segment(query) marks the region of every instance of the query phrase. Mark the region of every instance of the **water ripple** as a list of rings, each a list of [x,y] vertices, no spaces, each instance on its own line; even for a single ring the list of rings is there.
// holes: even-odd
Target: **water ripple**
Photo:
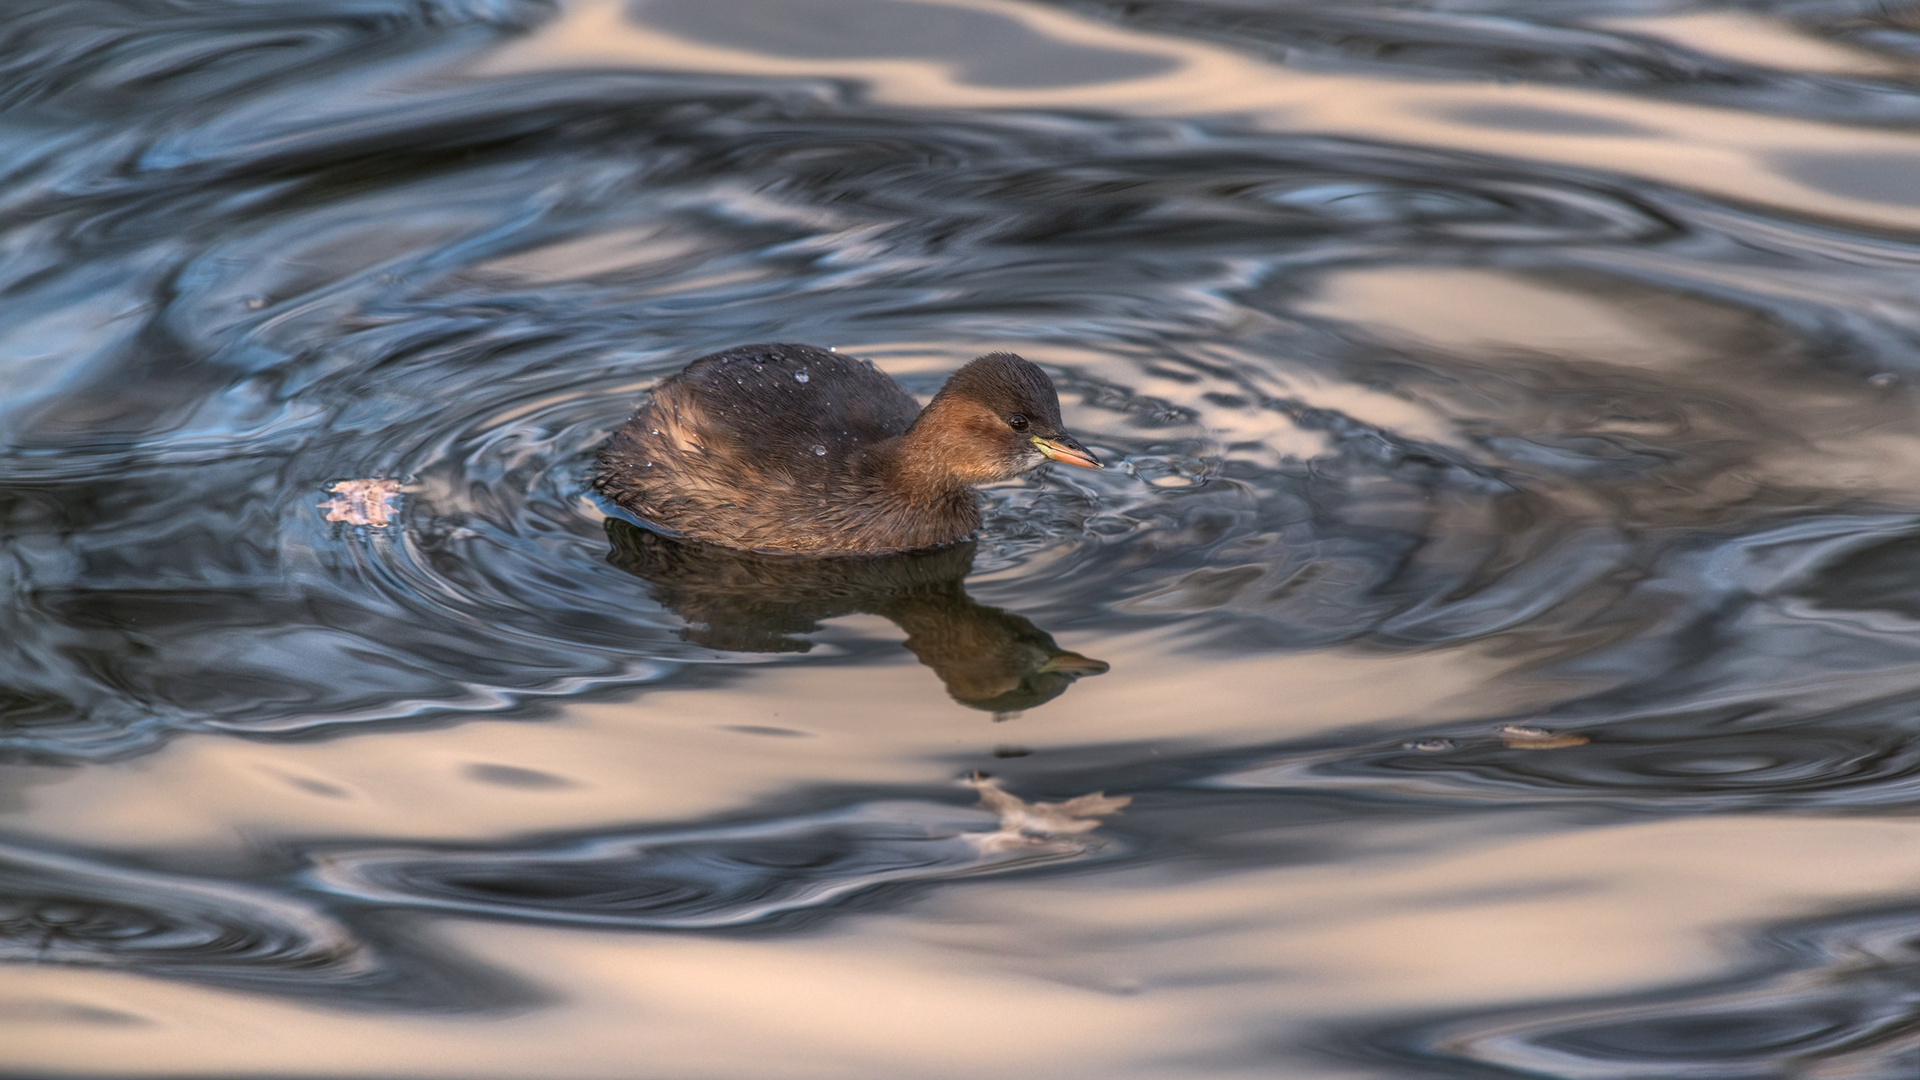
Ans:
[[[1920,918],[1910,906],[1795,920],[1757,934],[1752,950],[1764,959],[1747,972],[1683,987],[1632,996],[1408,1022],[1353,1034],[1341,1057],[1359,1057],[1397,1068],[1441,1069],[1463,1077],[1537,1076],[1610,1080],[1681,1076],[1733,1080],[1816,1075],[1894,1080],[1920,1067]]]
[[[0,962],[114,968],[251,992],[327,999],[350,1005],[465,1010],[525,1005],[534,1001],[527,988],[464,962],[436,956],[411,934],[377,933],[370,938],[307,902],[277,892],[214,879],[148,871],[8,845],[0,853]]]
[[[1437,186],[1432,153],[1106,119],[904,121],[881,110],[760,90],[728,99],[643,80],[534,80],[514,107],[537,134],[499,139],[500,97],[469,89],[249,142],[288,117],[230,117],[199,130],[199,161],[123,172],[117,143],[94,150],[102,184],[25,196],[63,263],[15,279],[19,310],[71,311],[85,323],[22,323],[8,340],[42,342],[56,329],[72,341],[6,402],[11,605],[8,746],[39,759],[134,753],[177,729],[277,732],[513,707],[545,697],[671,677],[677,665],[713,658],[678,641],[676,622],[604,567],[598,511],[581,497],[588,455],[651,379],[695,352],[755,335],[837,337],[975,324],[979,289],[1034,302],[1027,325],[995,317],[997,337],[1045,344],[1124,307],[1165,334],[1210,335],[1246,301],[1229,298],[1281,268],[1339,259],[1372,244],[1648,243],[1672,231],[1660,215],[1616,194],[1478,164]],[[1364,634],[1418,601],[1375,599],[1425,530],[1342,523],[1340,488],[1385,476],[1410,499],[1437,488],[1510,498],[1504,466],[1481,453],[1405,435],[1202,357],[1154,356],[1114,339],[1112,352],[1186,377],[1176,400],[1060,365],[1063,386],[1106,420],[1094,442],[1124,460],[1112,478],[1043,478],[991,494],[989,570],[1068,536],[1083,549],[1061,565],[1108,575],[1037,582],[1060,601],[1104,591],[1137,622],[1241,610],[1230,592],[1181,586],[1263,561],[1259,589],[1290,597],[1265,639],[1316,643]],[[1247,401],[1251,422],[1326,437],[1332,452],[1311,479],[1300,457],[1211,443],[1198,421],[1221,415],[1208,397]],[[331,483],[360,476],[402,480],[401,526],[384,534],[328,527],[313,510]],[[778,137],[797,107],[821,130],[800,149]],[[147,271],[101,276],[105,251]],[[1105,268],[1094,278],[1059,274],[1060,260]],[[1136,551],[1181,552],[1173,564],[1140,565]],[[561,97],[578,122],[541,127]],[[1111,256],[1144,245],[1158,253],[1138,266]],[[901,155],[943,165],[897,176]],[[553,181],[529,199],[528,169]],[[1070,163],[1100,145],[1099,170]],[[916,202],[911,222],[900,217],[904,183]]]
[[[344,849],[313,853],[312,881],[327,892],[365,902],[471,915],[628,929],[712,929],[744,925],[829,905],[878,886],[942,880],[1114,854],[1122,848],[1112,839],[1064,830],[1051,820],[1039,823],[941,804],[899,801],[862,803],[836,810],[716,828],[596,836],[523,848],[453,849],[407,848]]]

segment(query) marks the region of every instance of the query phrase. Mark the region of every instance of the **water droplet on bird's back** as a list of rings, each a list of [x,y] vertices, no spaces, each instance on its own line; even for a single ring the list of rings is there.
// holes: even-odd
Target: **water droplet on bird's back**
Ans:
[[[803,384],[809,382],[809,376],[807,372],[803,370],[795,372],[794,377],[796,381]]]
[[[827,453],[827,449],[824,445],[818,444],[814,444],[811,449],[816,456],[823,456]]]

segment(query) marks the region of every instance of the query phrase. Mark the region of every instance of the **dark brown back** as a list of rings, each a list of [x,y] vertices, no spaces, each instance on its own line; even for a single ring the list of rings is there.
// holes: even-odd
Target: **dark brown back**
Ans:
[[[919,413],[918,403],[887,375],[859,359],[800,344],[762,344],[739,347],[700,358],[656,387],[649,402],[602,449],[596,483],[603,492],[642,517],[699,536],[704,522],[751,541],[754,535],[818,519],[820,508],[845,504],[847,484],[862,474],[849,461],[869,448],[905,432]]]

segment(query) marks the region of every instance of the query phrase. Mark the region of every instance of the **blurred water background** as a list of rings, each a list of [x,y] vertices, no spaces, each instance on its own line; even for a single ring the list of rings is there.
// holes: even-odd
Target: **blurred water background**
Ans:
[[[900,1077],[1912,1080],[1920,1049],[1920,5],[1849,0],[562,0],[15,0],[0,18],[0,1071],[15,1077],[895,1078]],[[655,380],[700,354],[751,341],[805,341],[871,358],[921,396],[973,354],[1014,349],[1055,375],[1069,427],[1115,469],[1059,470],[991,489],[979,543],[855,582],[698,560],[606,515],[585,490],[591,452]],[[358,479],[397,484],[389,525],[327,520],[331,488]]]

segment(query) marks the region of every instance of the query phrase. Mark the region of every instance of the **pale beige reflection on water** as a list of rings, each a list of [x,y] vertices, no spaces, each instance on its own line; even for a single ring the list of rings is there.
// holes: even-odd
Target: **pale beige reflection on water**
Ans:
[[[1210,662],[1186,658],[1154,670],[1177,646],[1153,636],[1101,638],[1099,655],[1129,676],[1088,678],[1042,708],[1004,722],[947,700],[935,676],[902,650],[898,662],[857,669],[788,664],[751,672],[733,686],[656,690],[625,704],[577,704],[547,722],[475,721],[443,728],[287,744],[192,736],[130,763],[77,770],[13,768],[24,806],[5,815],[10,828],[42,839],[114,849],[230,849],[257,841],[341,836],[460,840],[529,832],[675,821],[725,813],[801,784],[924,784],[956,779],[964,762],[991,765],[993,748],[1009,743],[1040,752],[1101,743],[1139,743],[1176,749],[1237,746],[1359,725],[1412,725],[1525,706],[1526,684],[1512,676],[1519,663],[1466,648],[1392,657],[1339,650]],[[504,766],[512,783],[488,782]],[[1564,685],[1545,684],[1537,693],[1564,692]]]
[[[1270,130],[1319,133],[1480,152],[1615,172],[1796,211],[1903,228],[1920,224],[1920,207],[1910,184],[1892,183],[1890,197],[1799,180],[1776,167],[1777,154],[1818,157],[1846,173],[1849,159],[1883,169],[1900,160],[1920,161],[1920,136],[1871,126],[1795,119],[1569,86],[1496,84],[1481,79],[1395,78],[1280,66],[1222,46],[1128,30],[1056,10],[997,0],[937,0],[1014,21],[1041,44],[1155,56],[1168,63],[1153,74],[1058,86],[980,85],[950,63],[912,60],[771,56],[726,44],[726,16],[714,19],[716,33],[698,41],[648,26],[628,13],[646,7],[626,0],[569,0],[561,18],[537,34],[497,52],[475,69],[483,74],[609,68],[851,79],[863,81],[877,100],[913,107],[1091,109],[1153,115],[1230,115],[1252,118]],[[1637,32],[1724,50],[1750,63],[1775,54],[1772,66],[1785,70],[1839,70],[1872,75],[1905,74],[1906,66],[1805,37],[1783,21],[1735,15],[1713,20],[1647,19],[1628,24]]]
[[[1920,823],[1733,817],[1515,835],[1513,816],[1323,825],[1350,847],[1337,863],[1188,874],[1178,858],[1039,881],[975,880],[799,935],[742,939],[533,927],[422,917],[419,936],[554,994],[552,1003],[483,1018],[343,1011],[149,977],[57,967],[15,968],[0,995],[0,1027],[14,1067],[118,1074],[567,1077],[920,1076],[1201,1077],[1273,1065],[1254,1050],[1321,1022],[1382,1009],[1436,1007],[1605,992],[1711,973],[1727,962],[1726,932],[1745,923],[1920,886]],[[292,745],[189,736],[144,759],[81,770],[12,770],[19,803],[3,819],[13,833],[99,849],[191,852],[214,863],[258,845],[318,837],[449,840],[678,821],[740,808],[797,783],[937,783],[1003,740],[1046,749],[1124,740],[1225,747],[1365,725],[1394,728],[1521,706],[1529,681],[1508,662],[1466,648],[1392,657],[1342,650],[1154,670],[1167,641],[1104,641],[1116,672],[1082,683],[1048,707],[1000,724],[945,700],[931,674],[908,660],[857,672],[863,707],[848,697],[846,672],[800,664],[747,672],[738,689],[656,690],[626,704],[580,705],[545,723],[485,722]],[[548,778],[509,786],[485,783],[484,767],[505,765]],[[1328,1063],[1288,1060],[1289,1077],[1340,1076]]]
[[[1342,864],[1187,878],[1170,866],[1033,883],[981,882],[931,895],[895,913],[846,917],[819,933],[770,940],[615,934],[443,921],[425,935],[565,997],[517,1016],[472,1019],[347,1013],[159,980],[62,968],[25,969],[12,977],[0,1001],[41,1003],[33,1019],[8,1023],[9,1060],[20,1068],[118,1073],[607,1077],[641,1074],[695,1077],[896,1075],[1221,1076],[1243,1057],[1253,1072],[1276,1064],[1251,1051],[1323,1021],[1373,1010],[1495,1003],[1619,990],[1712,973],[1729,959],[1718,944],[1730,927],[1920,885],[1920,824],[1736,817],[1561,832],[1552,836],[1460,836],[1459,822],[1426,830],[1402,825]],[[113,1025],[47,1019],[47,1003],[123,1014]],[[1328,1063],[1287,1059],[1287,1076],[1340,1076]]]

